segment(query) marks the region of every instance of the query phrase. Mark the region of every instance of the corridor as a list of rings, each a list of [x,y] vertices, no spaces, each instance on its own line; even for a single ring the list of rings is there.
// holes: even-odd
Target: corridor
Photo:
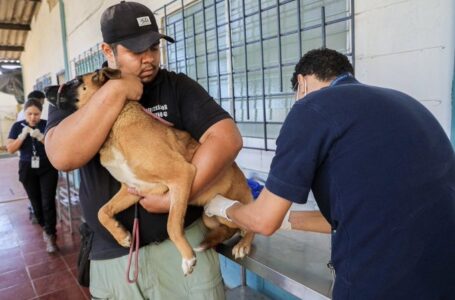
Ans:
[[[69,231],[69,227],[60,221],[57,227],[57,244],[59,248],[58,253],[51,255],[46,252],[40,226],[32,224],[29,219],[28,200],[22,187],[18,180],[17,170],[18,162],[17,157],[8,157],[4,158],[0,157],[0,300],[52,299],[65,300],[81,300],[90,299],[88,289],[79,286],[76,280],[76,265],[79,247],[78,222],[73,221],[73,235]]]

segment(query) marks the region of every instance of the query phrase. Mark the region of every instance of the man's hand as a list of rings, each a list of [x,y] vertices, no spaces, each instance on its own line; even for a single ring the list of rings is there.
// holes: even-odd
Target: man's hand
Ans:
[[[44,138],[44,134],[42,134],[38,128],[31,130],[30,135],[32,137],[38,140],[38,141],[42,141]]]
[[[138,76],[126,73],[122,73],[122,77],[118,79],[114,80],[110,80],[106,82],[106,86],[108,85],[110,89],[116,90],[115,94],[122,95],[125,97],[124,99],[136,101],[140,100],[143,92],[143,85]]]
[[[21,133],[18,135],[18,139],[22,140],[22,141],[26,139],[27,135],[32,132],[32,128],[31,128],[28,126],[24,126]]]
[[[210,217],[213,216],[219,216],[225,218],[230,221],[233,221],[226,215],[226,210],[237,203],[239,203],[239,201],[229,199],[224,197],[220,195],[216,195],[209,203],[204,206],[204,211],[206,215]]]
[[[149,196],[142,195],[134,188],[128,188],[128,192],[132,194],[139,196],[143,198],[139,201],[139,203],[144,209],[150,213],[168,213],[170,209],[170,200],[169,193],[166,193],[162,195],[147,195]]]

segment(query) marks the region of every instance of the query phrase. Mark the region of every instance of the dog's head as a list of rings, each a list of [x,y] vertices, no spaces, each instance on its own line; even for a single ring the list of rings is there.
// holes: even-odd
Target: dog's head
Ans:
[[[49,86],[45,88],[45,93],[46,97],[51,104],[62,110],[76,110],[85,105],[96,91],[105,83],[110,79],[120,78],[121,74],[121,70],[108,68],[106,67],[87,74],[78,76],[74,79],[67,82],[59,86]]]

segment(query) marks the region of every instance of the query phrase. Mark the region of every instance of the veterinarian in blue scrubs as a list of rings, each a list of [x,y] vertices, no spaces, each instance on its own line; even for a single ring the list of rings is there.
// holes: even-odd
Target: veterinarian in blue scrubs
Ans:
[[[160,38],[173,43],[172,38],[159,33],[153,13],[144,5],[133,2],[122,2],[106,9],[101,18],[101,29],[104,42],[101,47],[110,67],[121,69],[123,78],[109,81],[98,90],[84,107],[71,114],[54,108],[50,109],[46,141],[46,149],[52,162],[58,169],[67,170],[80,168],[81,174],[80,199],[85,219],[94,233],[90,259],[90,291],[93,297],[99,299],[224,299],[224,291],[217,253],[212,250],[197,253],[197,264],[192,274],[185,277],[182,270],[180,254],[168,237],[166,228],[169,208],[169,196],[143,199],[139,208],[141,245],[138,282],[127,284],[125,273],[128,250],[120,246],[98,221],[97,212],[119,189],[120,185],[100,164],[98,152],[126,100],[137,100],[148,110],[170,122],[177,128],[187,131],[201,143],[191,162],[198,168],[192,187],[192,196],[207,187],[220,171],[232,163],[242,146],[242,138],[233,120],[198,83],[181,73],[177,74],[160,68]],[[192,246],[198,246],[207,230],[201,220],[203,208],[189,206],[185,221],[185,234]],[[131,207],[115,217],[131,232],[135,207]],[[139,161],[148,157],[138,157]]]
[[[298,98],[286,119],[277,140],[277,149],[264,190],[254,204],[243,206],[230,200],[217,197],[206,208],[207,215],[227,216],[246,229],[269,235],[278,229],[292,203],[305,203],[311,188],[323,215],[333,228],[332,261],[336,271],[333,299],[376,299],[380,300],[409,299],[455,299],[455,155],[449,140],[439,123],[427,109],[412,97],[398,91],[361,84],[353,76],[353,68],[345,56],[330,49],[316,49],[305,54],[295,68],[292,82]]]
[[[43,229],[43,238],[46,244],[46,252],[53,253],[58,250],[56,242],[56,206],[55,199],[58,176],[58,172],[50,163],[46,155],[43,143],[44,141],[44,132],[46,125],[46,121],[41,119],[42,107],[42,102],[38,99],[29,99],[24,106],[24,119],[14,123],[10,131],[7,142],[7,149],[10,154],[20,150],[19,167],[19,180],[22,183],[32,205],[34,214],[38,223]]]

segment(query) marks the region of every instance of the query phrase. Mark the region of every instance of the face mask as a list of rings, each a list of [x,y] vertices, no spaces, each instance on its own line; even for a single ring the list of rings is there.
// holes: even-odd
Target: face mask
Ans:
[[[297,101],[304,98],[307,94],[307,82],[305,78],[304,80],[304,93],[302,97],[299,97],[300,91],[300,85],[298,81],[297,80],[296,86],[297,84],[297,89],[295,99],[295,101]]]

